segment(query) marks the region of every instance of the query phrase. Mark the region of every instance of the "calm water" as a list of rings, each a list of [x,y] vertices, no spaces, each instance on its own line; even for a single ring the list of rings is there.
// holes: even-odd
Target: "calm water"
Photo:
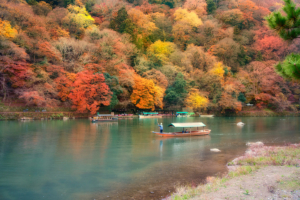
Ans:
[[[215,118],[211,119],[199,118],[165,118],[163,119],[128,119],[115,122],[92,124],[87,120],[18,122],[19,121],[0,121],[0,200],[12,200],[19,199],[26,200],[43,199],[47,200],[112,199],[158,199],[165,196],[174,189],[174,185],[183,184],[198,184],[207,176],[226,172],[225,164],[235,157],[243,154],[246,149],[245,142],[262,141],[270,145],[300,142],[300,127],[299,118]],[[163,122],[166,131],[174,130],[165,126],[172,122],[194,122],[202,120],[212,131],[210,136],[165,139],[152,134],[151,130],[158,130],[157,123]],[[208,150],[212,148],[219,148],[222,153],[213,153]],[[234,124],[242,120],[246,125],[241,128]]]

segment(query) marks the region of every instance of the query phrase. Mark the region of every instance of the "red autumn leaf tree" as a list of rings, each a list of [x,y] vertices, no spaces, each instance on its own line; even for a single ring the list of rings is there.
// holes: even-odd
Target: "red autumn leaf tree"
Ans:
[[[90,112],[91,114],[95,114],[99,108],[101,104],[105,106],[109,106],[112,95],[112,93],[106,83],[103,74],[93,74],[93,72],[85,70],[76,74],[76,79],[72,85],[72,89],[68,97],[72,101],[73,107],[79,112]]]

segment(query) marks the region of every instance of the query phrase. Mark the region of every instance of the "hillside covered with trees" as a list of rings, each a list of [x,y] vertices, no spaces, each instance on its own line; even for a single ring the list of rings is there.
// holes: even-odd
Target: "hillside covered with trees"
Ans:
[[[292,79],[284,78],[276,73],[274,66],[280,71],[279,61],[300,52],[300,40],[293,38],[292,42],[281,38],[275,31],[269,28],[265,17],[285,6],[282,0],[162,0],[48,0],[44,1],[28,0],[0,0],[0,94],[4,101],[19,98],[29,106],[48,107],[71,107],[79,112],[96,113],[100,107],[107,107],[111,110],[123,108],[154,109],[179,109],[183,107],[191,107],[195,111],[202,111],[222,113],[235,113],[241,111],[244,103],[251,103],[258,109],[270,109],[276,111],[296,111],[300,101],[300,83]]]

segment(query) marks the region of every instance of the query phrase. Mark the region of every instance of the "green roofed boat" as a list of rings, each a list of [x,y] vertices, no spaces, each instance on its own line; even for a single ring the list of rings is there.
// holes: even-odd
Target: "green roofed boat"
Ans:
[[[190,117],[189,112],[176,112],[176,117]]]
[[[143,112],[140,116],[139,114],[139,118],[142,118],[140,119],[145,118],[162,118],[162,115],[159,115],[158,112]]]
[[[153,131],[154,134],[164,137],[179,137],[196,136],[209,135],[211,131],[212,130],[206,129],[203,128],[206,126],[204,123],[200,122],[192,123],[172,123],[168,126],[171,127],[178,128],[182,128],[184,129],[180,132],[168,132],[170,133],[162,132],[157,132]]]

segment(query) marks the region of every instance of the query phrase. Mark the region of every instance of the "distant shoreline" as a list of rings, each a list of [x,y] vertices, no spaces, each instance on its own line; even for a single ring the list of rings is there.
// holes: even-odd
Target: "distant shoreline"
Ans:
[[[71,119],[87,119],[92,115],[88,113],[68,112],[61,111],[51,112],[40,112],[42,111],[36,112],[22,112],[18,111],[12,112],[7,111],[9,112],[0,112],[0,121],[3,120],[19,120],[23,117],[31,118],[34,120],[60,119],[63,119],[63,117],[67,117]],[[242,112],[231,114],[221,114],[219,113],[213,115],[216,117],[299,117],[300,113],[298,112],[281,112],[259,111],[242,111]],[[136,118],[139,116],[137,115],[133,115],[129,116],[117,116],[120,118]],[[192,116],[195,117],[199,117],[197,116]],[[171,117],[173,116],[169,116],[167,117]]]

